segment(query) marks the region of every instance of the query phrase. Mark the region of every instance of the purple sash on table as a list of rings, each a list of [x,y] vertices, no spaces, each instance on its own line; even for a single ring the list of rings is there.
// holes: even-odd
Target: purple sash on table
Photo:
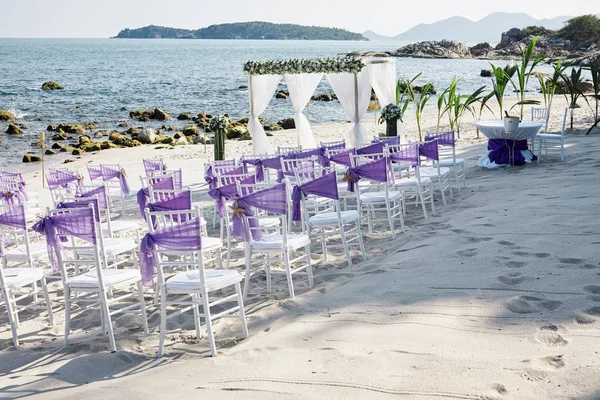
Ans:
[[[112,179],[119,179],[121,191],[123,196],[127,196],[129,194],[130,190],[127,179],[125,170],[124,168],[120,168],[116,166],[111,166],[101,165],[102,177],[105,182]]]
[[[96,244],[97,240],[96,233],[96,227],[92,208],[84,210],[79,210],[45,217],[33,225],[32,229],[36,232],[45,235],[48,248],[48,253],[51,265],[54,272],[59,270],[58,260],[57,256],[62,247],[61,238],[60,233],[68,234],[79,238],[89,243]]]
[[[353,192],[355,191],[355,186],[362,177],[379,182],[390,182],[392,178],[391,175],[391,169],[389,165],[391,161],[388,157],[383,157],[374,161],[355,167],[350,167],[345,174],[343,180],[348,183],[348,191]]]
[[[209,190],[208,195],[216,201],[218,213],[220,218],[224,218],[225,208],[225,201],[233,198],[238,196],[237,187],[237,182],[236,182]],[[254,184],[257,180],[256,176],[250,176],[246,178],[239,181],[240,184]]]
[[[189,251],[200,251],[202,248],[201,231],[201,222],[200,218],[195,218],[182,224],[169,227],[147,234],[142,238],[140,246],[140,267],[142,279],[143,285],[152,284],[156,262],[155,250]]]
[[[233,236],[240,238],[245,241],[250,240],[244,227],[242,216],[253,217],[252,207],[266,211],[280,214],[284,214],[287,209],[287,196],[285,184],[279,184],[267,189],[258,191],[236,199],[232,207],[233,215]],[[251,234],[254,240],[260,239],[262,234],[258,228],[259,226],[258,222],[254,217],[248,220]]]
[[[137,200],[141,216],[145,218],[145,210],[147,202],[149,198],[149,188],[147,187],[139,190],[137,194]],[[151,185],[152,188],[156,190],[174,190],[173,178],[169,176],[170,177],[161,178],[160,177],[158,181]]]
[[[498,164],[525,165],[525,158],[521,152],[522,151],[528,150],[528,145],[527,140],[494,139],[490,139],[488,142],[488,150],[490,150],[488,156],[491,162]],[[537,158],[534,154],[533,159]]]
[[[292,221],[301,221],[301,203],[302,197],[311,194],[335,200],[339,199],[336,177],[335,173],[330,173],[298,186],[294,187],[292,195],[293,206],[292,211]]]

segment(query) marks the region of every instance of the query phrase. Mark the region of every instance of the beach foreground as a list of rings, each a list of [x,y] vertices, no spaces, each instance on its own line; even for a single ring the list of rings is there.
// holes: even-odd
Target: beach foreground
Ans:
[[[145,398],[182,399],[203,397],[264,399],[311,398],[600,399],[600,228],[600,188],[595,172],[600,166],[600,141],[596,135],[584,136],[581,129],[568,135],[565,162],[554,153],[539,164],[485,171],[477,167],[477,159],[485,153],[485,141],[476,139],[471,127],[457,151],[467,162],[467,186],[446,206],[439,205],[437,215],[425,221],[417,209],[409,209],[406,232],[392,240],[386,230],[365,235],[368,259],[362,263],[354,252],[355,265],[347,267],[341,254],[315,265],[315,288],[300,288],[294,300],[286,298],[285,278],[274,282],[272,294],[259,291],[263,282],[254,280],[254,290],[247,307],[250,338],[241,342],[237,322],[224,319],[215,325],[219,357],[210,358],[206,338],[195,341],[190,324],[183,316],[172,324],[164,359],[156,359],[158,312],[149,309],[151,334],[144,337],[138,317],[123,317],[115,322],[119,352],[108,353],[108,340],[99,333],[97,313],[83,314],[74,324],[70,347],[62,349],[63,308],[55,303],[56,326],[50,328],[41,316],[23,322],[22,349],[10,348],[10,333],[5,315],[0,315],[0,397],[58,399]],[[203,148],[154,151],[150,148],[102,152],[102,159],[120,160],[127,153],[128,174],[133,178],[141,173],[141,157],[164,156],[169,167],[185,167],[185,183],[201,181]],[[344,132],[345,125],[315,129],[319,141],[332,131]],[[74,162],[75,168],[82,168],[91,158]]]

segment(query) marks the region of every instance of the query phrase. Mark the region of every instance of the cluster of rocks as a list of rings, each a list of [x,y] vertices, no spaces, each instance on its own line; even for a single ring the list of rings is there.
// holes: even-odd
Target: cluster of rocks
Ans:
[[[311,100],[318,101],[323,101],[327,102],[335,100],[338,100],[337,95],[334,93],[323,93],[319,94],[316,94],[312,96],[311,95]],[[289,92],[285,90],[280,90],[275,94],[275,98],[280,99],[288,99],[289,97]]]
[[[443,40],[439,41],[426,41],[407,45],[392,52],[391,55],[397,57],[428,58],[440,58],[444,59],[467,58],[472,57],[468,46],[464,43],[452,40]]]

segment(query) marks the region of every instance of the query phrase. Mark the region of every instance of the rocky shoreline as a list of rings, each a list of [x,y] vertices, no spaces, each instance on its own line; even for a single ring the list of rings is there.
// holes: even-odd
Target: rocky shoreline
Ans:
[[[534,37],[527,29],[523,30],[516,28],[503,33],[500,41],[495,47],[485,42],[470,47],[465,43],[453,40],[427,41],[410,44],[395,50],[384,52],[354,52],[346,54],[350,56],[375,57],[402,57],[440,59],[474,59],[497,60],[516,60],[521,58],[521,49],[529,44]],[[545,55],[545,61],[551,63],[561,59],[566,59],[574,65],[587,64],[589,60],[600,56],[600,41],[585,48],[578,48],[572,41],[558,38],[547,34],[542,34],[536,45],[537,51],[543,51]]]

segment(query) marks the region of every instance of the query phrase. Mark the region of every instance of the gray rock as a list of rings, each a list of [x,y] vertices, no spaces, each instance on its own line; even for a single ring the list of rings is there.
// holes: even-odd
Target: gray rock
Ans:
[[[154,129],[144,129],[142,132],[137,135],[137,140],[144,144],[149,144],[153,143],[156,139],[156,134]]]
[[[480,75],[482,77],[492,77],[492,72],[493,71],[489,70],[483,69],[485,70],[481,70]]]
[[[467,45],[464,43],[456,41],[444,40],[439,41],[427,41],[411,44],[398,49],[391,54],[397,57],[428,58],[438,58],[447,59],[468,58],[472,56]]]

